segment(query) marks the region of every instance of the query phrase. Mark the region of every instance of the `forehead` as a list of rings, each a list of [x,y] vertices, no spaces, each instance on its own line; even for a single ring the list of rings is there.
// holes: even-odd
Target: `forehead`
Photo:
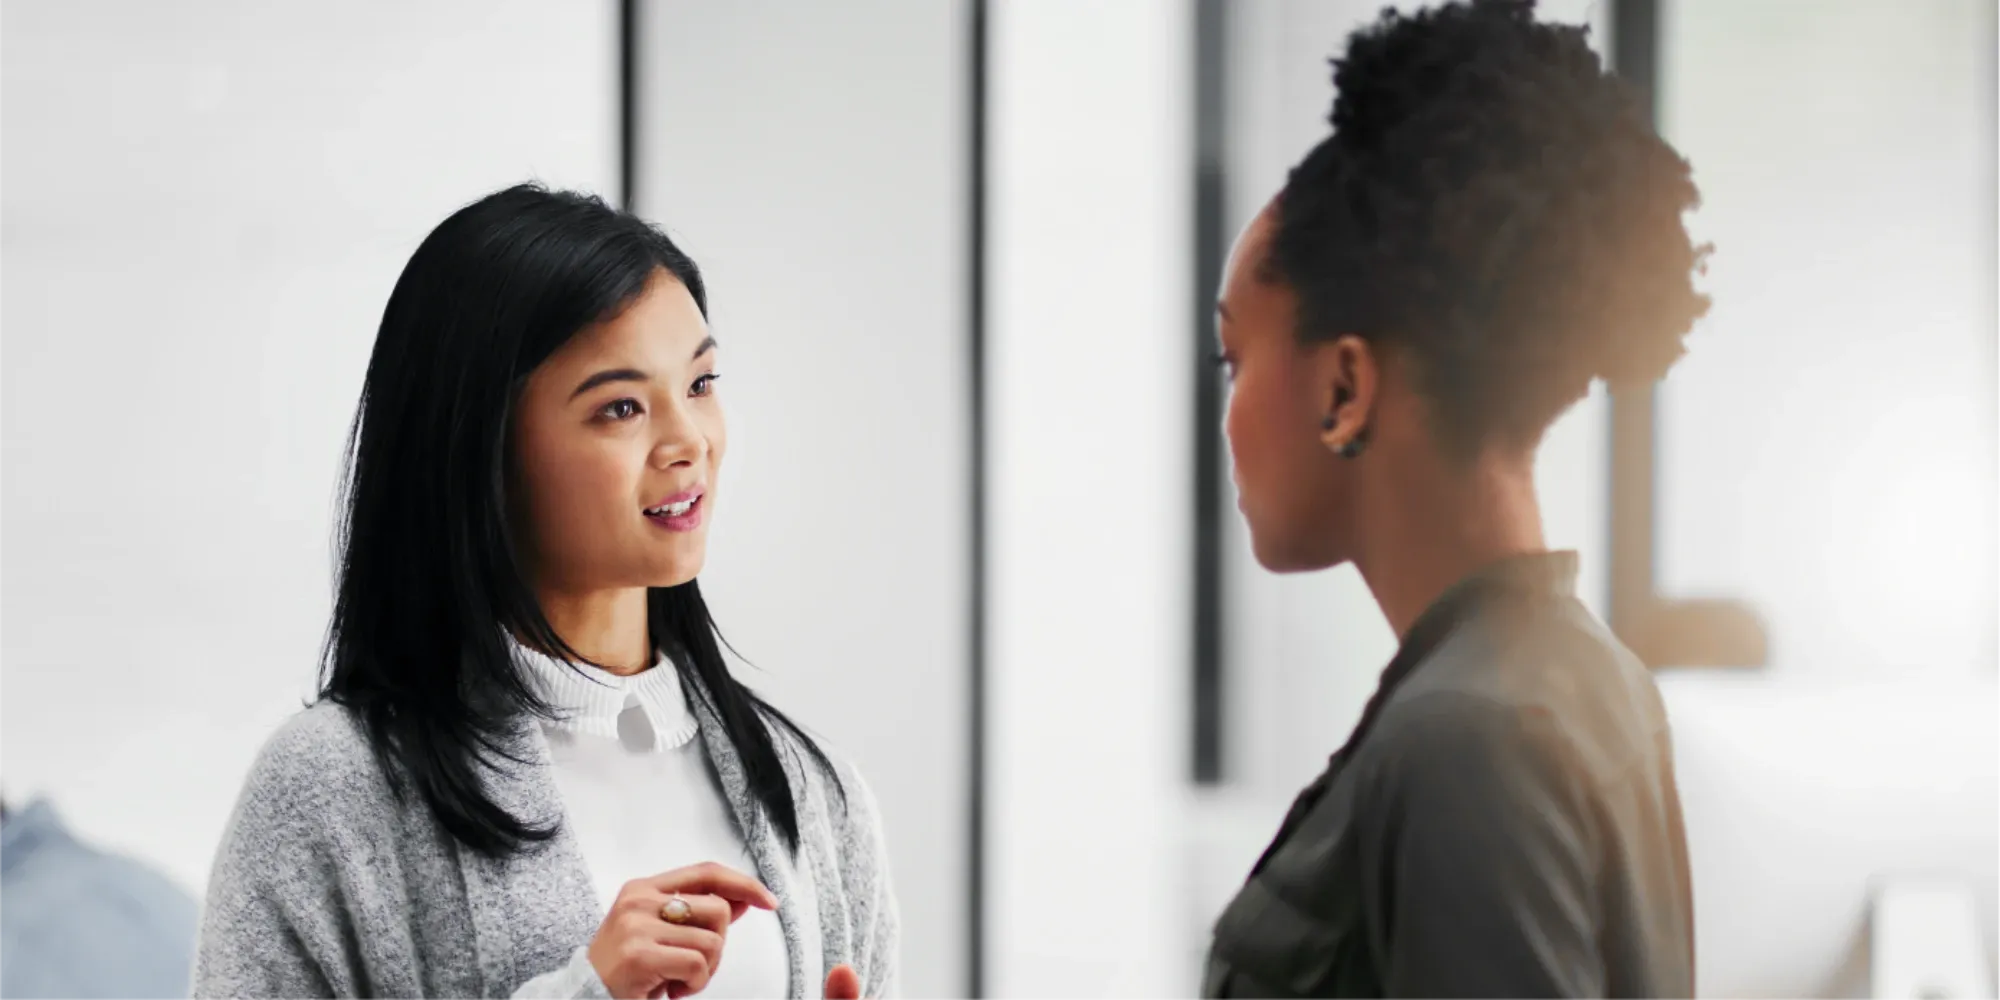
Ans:
[[[1269,244],[1274,231],[1273,208],[1269,205],[1248,222],[1238,234],[1230,252],[1225,269],[1224,290],[1225,295],[1234,288],[1257,278],[1269,251]]]
[[[1269,206],[1249,222],[1238,236],[1230,254],[1223,277],[1220,300],[1230,319],[1229,327],[1257,329],[1274,324],[1288,324],[1291,299],[1289,288],[1283,282],[1268,280],[1265,267],[1275,230],[1275,213],[1273,207]]]
[[[708,336],[707,325],[689,290],[680,282],[662,270],[649,283],[644,291],[618,315],[578,332],[549,361],[565,364],[580,364],[615,356],[632,361],[677,358],[682,361]]]

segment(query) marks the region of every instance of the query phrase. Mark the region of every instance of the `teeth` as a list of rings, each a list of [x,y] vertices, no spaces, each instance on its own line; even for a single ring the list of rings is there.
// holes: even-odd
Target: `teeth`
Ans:
[[[647,510],[646,514],[651,515],[680,516],[686,514],[695,504],[696,500],[689,500],[668,504]]]

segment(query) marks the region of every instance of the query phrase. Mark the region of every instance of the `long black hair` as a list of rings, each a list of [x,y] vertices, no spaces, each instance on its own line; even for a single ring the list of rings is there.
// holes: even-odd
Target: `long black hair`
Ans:
[[[399,798],[414,789],[453,838],[483,854],[503,857],[555,836],[555,821],[513,815],[490,795],[484,778],[502,759],[522,762],[523,721],[553,716],[515,661],[513,638],[573,662],[588,662],[553,632],[529,584],[509,519],[512,410],[529,374],[573,335],[624,310],[662,269],[682,283],[706,317],[706,290],[696,264],[662,232],[594,197],[524,185],[497,192],[454,213],[429,234],[407,263],[385,307],[348,444],[335,605],[323,655],[320,696],[356,712]],[[785,732],[831,775],[834,768],[812,738],[730,675],[712,619],[695,581],[648,592],[649,630],[654,648],[675,662],[691,698],[704,696],[739,756],[754,800],[794,850],[799,836],[796,808],[772,726]]]

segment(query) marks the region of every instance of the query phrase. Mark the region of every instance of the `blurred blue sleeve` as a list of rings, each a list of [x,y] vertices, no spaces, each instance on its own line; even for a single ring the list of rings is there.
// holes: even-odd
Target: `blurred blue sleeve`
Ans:
[[[71,836],[52,807],[38,800],[0,823],[0,954],[0,998],[186,997],[199,908],[192,897],[159,873],[135,861],[95,849]]]

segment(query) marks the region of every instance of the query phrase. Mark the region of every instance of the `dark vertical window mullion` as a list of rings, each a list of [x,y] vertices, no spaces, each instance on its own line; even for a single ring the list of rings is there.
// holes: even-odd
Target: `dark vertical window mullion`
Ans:
[[[986,0],[970,0],[968,107],[968,251],[967,302],[970,457],[968,656],[969,773],[967,807],[967,997],[985,996],[986,816],[987,769],[986,660],[987,479],[985,353],[986,275],[988,10]]]
[[[1609,617],[1612,628],[1631,644],[1642,634],[1654,602],[1656,525],[1654,509],[1656,449],[1656,395],[1653,383],[1610,387],[1610,433],[1609,437],[1610,509]],[[1641,93],[1648,120],[1657,123],[1659,0],[1617,0],[1612,9],[1612,64],[1615,71]]]
[[[1227,249],[1226,218],[1225,100],[1226,0],[1196,0],[1194,7],[1194,231],[1193,332],[1194,410],[1191,440],[1193,445],[1192,690],[1192,777],[1199,784],[1221,783],[1225,774],[1224,589],[1222,550],[1227,483],[1223,474],[1224,448],[1221,433],[1223,391],[1212,357],[1217,352],[1214,303]]]
[[[640,0],[619,0],[618,19],[618,203],[625,211],[636,211],[636,183],[638,88],[638,8]]]

